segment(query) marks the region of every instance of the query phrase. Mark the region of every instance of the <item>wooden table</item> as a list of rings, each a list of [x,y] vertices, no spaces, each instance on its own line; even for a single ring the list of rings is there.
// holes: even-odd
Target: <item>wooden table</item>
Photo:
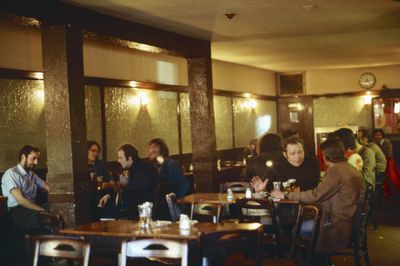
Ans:
[[[258,223],[245,223],[241,224],[229,223],[220,223],[216,224],[212,223],[206,223],[200,222],[195,224],[188,230],[180,230],[178,223],[173,223],[161,227],[150,229],[140,229],[137,221],[121,220],[115,221],[102,221],[60,230],[60,234],[81,236],[85,237],[88,236],[92,236],[126,238],[157,238],[174,239],[197,240],[200,232],[205,233],[219,231],[248,230],[254,231],[259,229],[263,226]]]
[[[192,205],[197,203],[212,204],[222,204],[220,205],[229,204],[234,204],[238,198],[242,198],[245,197],[245,193],[234,193],[234,199],[230,201],[227,200],[227,194],[225,193],[193,193],[195,194],[188,195],[183,197],[179,199],[178,200],[179,203],[187,203],[192,204]],[[299,202],[294,200],[287,200],[281,199],[283,200],[274,200],[275,203],[280,204],[299,204]]]

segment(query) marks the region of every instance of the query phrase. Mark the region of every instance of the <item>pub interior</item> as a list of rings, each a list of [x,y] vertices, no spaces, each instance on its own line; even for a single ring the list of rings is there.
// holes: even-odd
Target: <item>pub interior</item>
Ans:
[[[52,257],[61,257],[61,263],[82,259],[82,265],[288,265],[400,265],[400,213],[400,46],[399,1],[313,1],[216,1],[133,1],[45,0],[41,1],[5,0],[0,3],[0,170],[2,194],[0,198],[0,265],[54,264]],[[19,225],[30,222],[32,217],[37,225],[34,229]],[[29,198],[23,188],[29,188],[33,198]],[[15,215],[18,207],[29,211]],[[384,148],[390,142],[390,154]]]

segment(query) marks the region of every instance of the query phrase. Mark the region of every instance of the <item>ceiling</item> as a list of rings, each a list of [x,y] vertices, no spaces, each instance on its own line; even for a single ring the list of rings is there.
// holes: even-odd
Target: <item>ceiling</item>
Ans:
[[[212,42],[212,58],[229,62],[247,65],[280,72],[302,71],[320,69],[363,67],[400,64],[400,1],[386,0],[259,0],[104,0],[64,0],[64,2],[125,19]],[[228,12],[237,13],[232,19],[228,19],[224,14]]]

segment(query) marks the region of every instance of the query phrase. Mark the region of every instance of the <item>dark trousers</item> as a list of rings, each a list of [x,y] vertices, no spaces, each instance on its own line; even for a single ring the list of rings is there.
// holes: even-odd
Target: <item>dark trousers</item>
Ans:
[[[9,216],[11,220],[11,221],[17,230],[20,230],[26,233],[34,235],[39,234],[45,234],[49,231],[43,228],[42,228],[37,215],[38,212],[34,210],[30,209],[24,207],[19,205],[20,206],[13,207],[9,209]]]

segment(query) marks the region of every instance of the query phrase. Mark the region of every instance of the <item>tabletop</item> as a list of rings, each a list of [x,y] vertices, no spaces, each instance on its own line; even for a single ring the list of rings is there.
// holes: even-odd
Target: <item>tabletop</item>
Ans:
[[[171,223],[158,227],[154,227],[151,229],[140,229],[137,221],[123,220],[117,220],[115,221],[101,221],[88,224],[60,230],[61,234],[69,235],[88,236],[119,237],[130,237],[135,238],[146,237],[150,237],[171,239],[175,239],[198,240],[198,233],[207,233],[219,231],[248,230],[255,231],[253,230],[258,230],[263,226],[259,223],[244,223],[240,224],[232,223],[217,223],[219,224],[201,222],[193,224],[189,230],[181,230],[178,223]]]
[[[245,197],[245,193],[234,193],[234,196],[232,200],[228,201],[226,193],[193,193],[195,194],[188,195],[178,199],[179,204],[180,203],[188,203],[193,204],[197,203],[214,204],[233,204],[235,203],[237,199]],[[299,202],[294,200],[288,200],[284,199],[278,200],[273,199],[274,202],[280,204],[299,204]]]

